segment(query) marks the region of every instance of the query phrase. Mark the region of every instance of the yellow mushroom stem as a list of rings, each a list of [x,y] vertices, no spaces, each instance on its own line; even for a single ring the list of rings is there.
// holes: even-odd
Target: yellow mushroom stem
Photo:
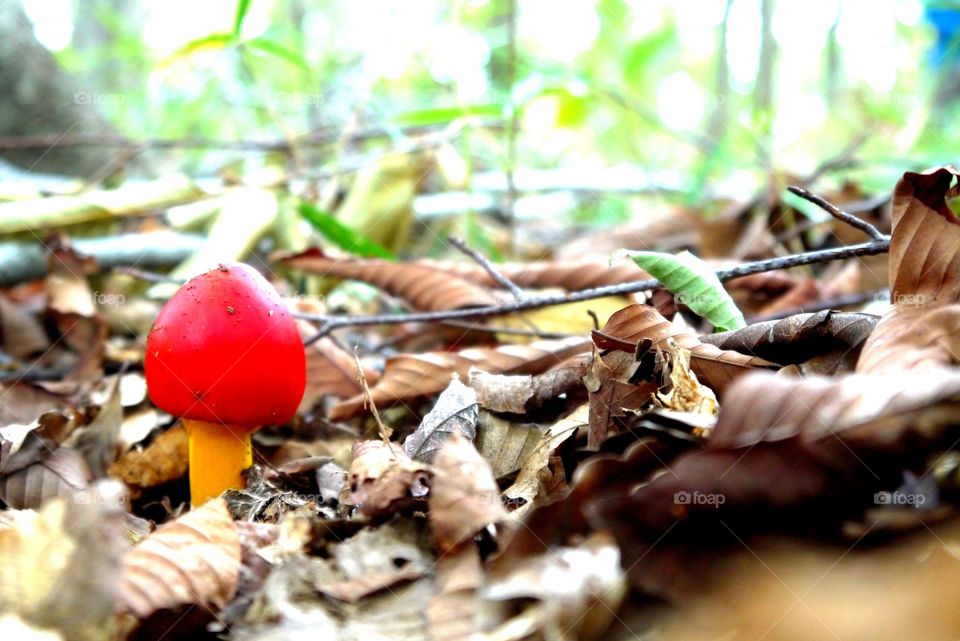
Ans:
[[[196,420],[183,419],[182,422],[187,432],[189,447],[189,471],[191,506],[196,507],[217,496],[227,489],[242,488],[245,484],[242,472],[252,464],[252,452],[250,432],[235,432],[225,426]]]

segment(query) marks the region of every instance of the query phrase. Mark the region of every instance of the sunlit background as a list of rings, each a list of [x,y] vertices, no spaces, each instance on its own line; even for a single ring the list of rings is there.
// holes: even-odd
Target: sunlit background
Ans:
[[[629,1],[623,0],[406,2],[399,0],[312,3],[306,0],[254,0],[234,36],[237,0],[23,0],[38,39],[82,82],[95,107],[120,131],[133,139],[199,136],[221,140],[291,139],[314,131],[380,130],[388,136],[372,145],[394,145],[414,127],[442,126],[459,121],[482,124],[475,135],[457,138],[456,148],[474,171],[532,168],[567,168],[585,179],[626,167],[643,169],[652,186],[676,190],[689,203],[711,190],[748,193],[780,171],[806,176],[822,162],[843,156],[858,184],[886,188],[902,169],[952,161],[960,131],[952,118],[957,92],[948,79],[956,72],[951,8],[916,0],[784,1],[765,0]],[[241,162],[246,169],[271,161],[255,154],[191,148],[163,155],[165,164],[199,175],[216,173],[227,162]],[[312,167],[330,167],[341,161],[343,149],[332,144],[307,159]],[[516,126],[515,145],[507,130]]]

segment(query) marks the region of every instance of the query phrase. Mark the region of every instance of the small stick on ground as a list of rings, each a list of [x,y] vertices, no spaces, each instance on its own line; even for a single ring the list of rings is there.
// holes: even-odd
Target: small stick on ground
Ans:
[[[853,215],[843,211],[824,199],[801,187],[797,186],[788,186],[787,190],[791,193],[804,199],[816,205],[835,218],[847,224],[868,234],[873,240],[877,241],[886,240],[887,236],[870,223]]]
[[[463,240],[453,237],[449,237],[448,242],[456,248],[479,264],[490,276],[494,281],[509,291],[518,300],[524,299],[525,295],[521,288],[497,270],[494,266],[488,259],[478,252],[468,247]]]
[[[368,403],[378,428],[381,438],[396,459],[396,452],[390,438],[393,429],[387,427],[382,421],[374,401],[368,384],[365,375],[364,370],[359,357],[357,348],[354,348],[354,358],[358,373],[358,377],[365,403]]]

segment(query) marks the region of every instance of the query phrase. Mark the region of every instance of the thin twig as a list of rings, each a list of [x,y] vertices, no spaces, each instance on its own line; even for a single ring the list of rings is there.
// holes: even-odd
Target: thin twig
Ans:
[[[115,272],[128,275],[137,279],[155,283],[172,283],[182,285],[186,282],[186,279],[177,278],[169,275],[151,271],[139,269],[134,267],[116,267]]]
[[[358,373],[358,377],[365,403],[368,403],[378,428],[381,437],[384,443],[396,458],[396,453],[393,448],[393,444],[390,440],[392,430],[384,425],[379,414],[366,379],[364,369],[360,361],[357,348],[354,348],[354,358]]]
[[[816,195],[804,188],[797,186],[787,186],[788,191],[816,205],[837,219],[868,234],[873,240],[878,241],[887,239],[887,236],[878,229],[868,222],[853,215],[843,211],[824,199]]]
[[[506,289],[509,290],[516,300],[522,300],[525,296],[523,290],[516,284],[496,269],[496,268],[488,259],[478,252],[468,247],[463,240],[453,237],[448,237],[448,242],[463,253],[479,264],[490,276],[494,281]]]
[[[460,319],[481,318],[612,296],[652,290],[663,285],[656,278],[613,285],[586,289],[573,292],[532,297],[499,305],[439,311],[358,316],[336,315],[295,314],[299,318],[322,323],[320,331],[305,342],[309,345],[337,328],[397,324],[411,322],[440,322]],[[861,256],[882,254],[888,252],[890,241],[888,237],[883,239],[861,244],[820,250],[746,263],[730,269],[716,271],[718,278],[723,281],[758,273]]]

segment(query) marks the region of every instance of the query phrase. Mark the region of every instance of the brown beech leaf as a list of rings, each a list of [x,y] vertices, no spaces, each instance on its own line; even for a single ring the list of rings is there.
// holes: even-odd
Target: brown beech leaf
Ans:
[[[803,363],[819,353],[837,349],[844,350],[856,358],[862,345],[876,325],[880,318],[870,314],[826,311],[796,314],[783,319],[752,324],[742,329],[700,336],[700,340],[726,350],[733,350],[785,365]]]
[[[465,437],[472,442],[475,438],[479,411],[476,392],[460,382],[459,378],[454,378],[437,400],[434,406],[423,419],[415,431],[408,435],[403,444],[404,450],[414,460],[431,463],[442,446],[452,435],[457,434]]]
[[[583,380],[589,392],[589,420],[588,447],[595,450],[606,439],[608,431],[614,424],[615,419],[623,418],[628,411],[636,411],[649,403],[659,387],[659,382],[651,377],[647,380],[633,380],[642,364],[635,354],[615,350],[602,355],[596,354],[593,359],[591,369]]]
[[[540,407],[547,401],[582,388],[582,380],[591,359],[589,353],[569,359],[544,373],[533,376],[514,376],[502,374],[491,374],[472,367],[468,373],[469,384],[477,393],[477,398],[481,407],[490,411],[521,414]]]
[[[311,408],[324,396],[332,396],[342,398],[353,396],[361,392],[356,362],[353,355],[344,350],[328,337],[324,337],[306,348],[307,381],[305,394],[301,405],[302,409]],[[377,372],[368,368],[364,368],[364,375],[369,385],[374,385],[380,376]],[[311,330],[307,335],[311,334],[316,330]]]
[[[436,575],[437,593],[432,597],[427,605],[425,613],[428,623],[428,630],[430,641],[459,641],[470,638],[476,631],[478,604],[477,594],[484,582],[483,570],[477,546],[467,545],[443,555],[436,562]]]
[[[542,436],[538,444],[524,461],[517,477],[513,484],[503,492],[503,497],[519,507],[512,513],[518,517],[532,509],[535,501],[548,502],[567,487],[561,463],[556,455],[557,449],[573,436],[589,422],[589,405],[584,404],[550,427]]]
[[[431,471],[429,466],[411,459],[398,444],[368,440],[356,442],[353,448],[353,457],[349,470],[350,503],[358,507],[359,513],[372,517],[389,516],[427,498],[430,491]]]
[[[497,265],[497,270],[507,278],[522,288],[531,289],[559,288],[572,291],[649,279],[650,275],[629,258],[619,258],[615,260],[597,256],[559,261],[535,261],[524,263],[509,263]],[[470,265],[462,273],[472,279],[489,287],[499,287],[487,271],[478,266]]]
[[[0,293],[0,347],[9,355],[19,359],[24,359],[34,354],[38,354],[46,350],[50,346],[50,341],[39,320],[22,306],[8,299]]]
[[[58,630],[66,640],[95,641],[115,638],[116,625],[115,604],[122,555],[129,545],[124,534],[123,489],[117,482],[106,482],[68,498],[59,498],[46,503],[40,511],[19,513],[10,527],[0,529],[0,612],[14,613],[24,621],[41,628]]]
[[[182,424],[178,424],[157,436],[144,450],[137,446],[125,454],[110,466],[108,472],[110,476],[120,479],[129,487],[133,497],[138,497],[144,489],[170,482],[186,475],[188,464],[188,443],[187,436]]]
[[[371,284],[391,295],[404,300],[414,309],[424,311],[439,311],[497,304],[497,299],[488,289],[448,271],[439,270],[435,267],[423,264],[395,262],[377,259],[336,258],[327,256],[318,250],[314,249],[282,259],[287,266],[321,275],[361,281]]]
[[[507,515],[500,497],[500,491],[489,465],[469,440],[458,433],[453,433],[446,440],[437,455],[434,468],[433,484],[431,489],[429,519],[438,547],[444,552],[454,549],[488,526],[502,521]]]
[[[10,507],[16,509],[36,509],[52,498],[60,496],[69,496],[86,487],[93,476],[82,454],[75,450],[60,446],[41,460],[0,478],[0,498]]]
[[[903,374],[895,371],[834,377],[810,377],[800,380],[759,373],[742,378],[723,398],[723,409],[709,441],[711,449],[748,447],[759,442],[773,442],[795,438],[799,439],[805,449],[826,463],[846,459],[850,451],[866,452],[904,453],[938,440],[945,429],[955,424],[955,413],[960,402],[960,373],[951,368],[926,368],[910,372],[909,385],[905,385]]]
[[[490,464],[494,474],[498,480],[519,470],[523,462],[533,451],[539,442],[544,430],[536,425],[511,421],[482,410],[479,415],[477,436],[475,445],[480,453]]]
[[[899,370],[956,363],[960,339],[960,275],[960,223],[947,204],[946,198],[953,195],[951,185],[957,174],[952,168],[940,168],[921,174],[907,172],[898,183],[893,196],[891,244],[889,249],[891,309],[881,320],[865,345],[857,366],[859,372],[872,372],[889,369]]]
[[[678,346],[691,351],[691,366],[701,382],[715,391],[718,395],[737,377],[757,368],[770,369],[779,368],[776,364],[755,356],[749,356],[733,350],[723,350],[711,344],[704,343],[694,334],[677,328],[650,306],[637,304],[625,308],[611,317],[601,333],[594,332],[594,340],[599,348],[633,352],[636,342],[649,338],[657,349],[667,349],[667,339],[672,338]],[[618,339],[624,343],[617,344],[606,339],[604,335]]]
[[[419,354],[403,354],[388,359],[383,373],[378,383],[371,388],[371,400],[380,408],[419,397],[434,394],[446,388],[453,373],[457,373],[462,379],[468,380],[470,367],[476,367],[491,373],[530,374],[543,372],[563,362],[570,357],[590,350],[590,342],[578,336],[559,340],[540,341],[526,345],[505,345],[494,348],[471,348],[455,352],[439,352]],[[343,420],[357,415],[364,411],[365,400],[363,395],[357,395],[340,403],[332,408],[330,415],[331,420]]]
[[[184,606],[200,605],[222,609],[235,595],[240,569],[240,541],[237,529],[223,499],[214,499],[174,521],[164,524],[124,556],[119,609],[143,620],[160,611],[176,610]]]

